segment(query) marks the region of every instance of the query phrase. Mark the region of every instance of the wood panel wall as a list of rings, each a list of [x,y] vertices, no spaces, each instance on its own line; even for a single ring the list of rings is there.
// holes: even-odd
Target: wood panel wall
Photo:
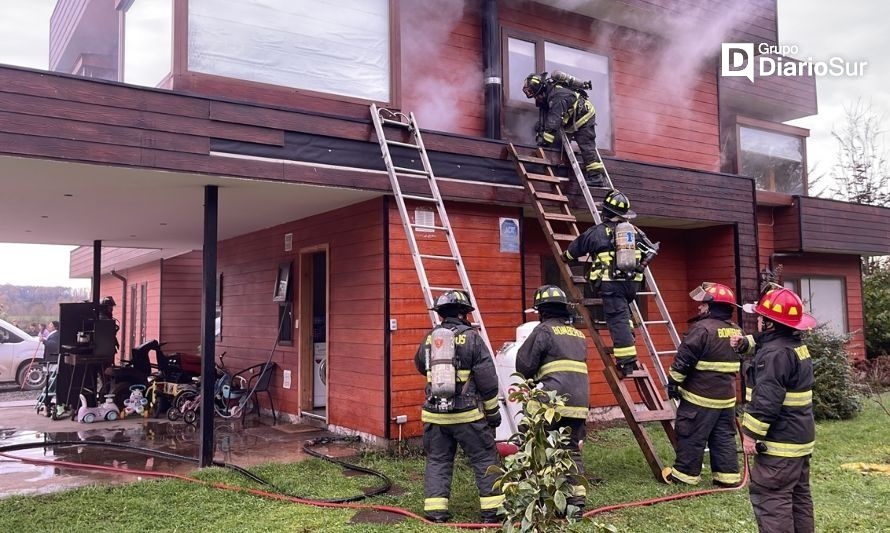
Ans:
[[[218,264],[223,277],[222,339],[217,344],[217,354],[227,350],[226,364],[236,370],[266,361],[273,347],[278,330],[278,304],[271,300],[279,262],[293,261],[292,284],[294,301],[299,302],[299,250],[303,248],[327,244],[330,248],[328,268],[330,272],[328,341],[329,373],[328,390],[329,396],[328,413],[329,423],[380,436],[384,431],[383,316],[383,259],[382,200],[376,199],[220,242]],[[272,360],[279,365],[271,390],[277,407],[287,413],[299,413],[300,371],[299,342],[289,346],[277,346]],[[292,389],[283,389],[283,370],[292,371]],[[293,252],[284,252],[285,233],[293,233]],[[299,339],[299,331],[294,330],[294,339]]]
[[[203,257],[201,251],[194,251],[161,261],[161,285],[160,298],[163,311],[160,315],[160,323],[159,332],[161,341],[166,343],[164,350],[168,353],[178,352],[195,353],[198,345],[202,343],[201,323],[203,272]]]
[[[115,301],[114,317],[119,321],[123,322],[124,305],[126,305],[126,333],[122,325],[118,338],[122,351],[117,354],[117,361],[123,356],[129,360],[129,353],[134,346],[130,345],[130,335],[134,328],[138,328],[141,309],[141,301],[137,300],[136,307],[136,317],[130,313],[130,287],[137,286],[137,298],[141,298],[141,287],[143,283],[147,284],[147,296],[145,340],[157,339],[164,343],[160,328],[162,304],[161,285],[162,287],[161,260],[156,260],[117,272],[127,280],[127,293],[126,302],[123,296],[123,282],[110,275],[103,275],[100,281],[100,299],[110,295]],[[139,330],[136,334],[136,343],[139,344]],[[189,352],[194,353],[195,346],[190,346]],[[164,313],[168,312],[168,308],[164,307]],[[122,337],[125,332],[127,337]]]
[[[830,253],[849,253],[867,255],[890,255],[890,208],[885,208],[812,197],[801,197],[796,199],[800,204],[802,250],[807,251],[814,251]]]

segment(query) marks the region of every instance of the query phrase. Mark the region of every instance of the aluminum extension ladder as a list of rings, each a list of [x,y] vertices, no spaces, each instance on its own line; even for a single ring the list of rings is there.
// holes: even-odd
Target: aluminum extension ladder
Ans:
[[[605,378],[656,480],[664,481],[661,470],[665,467],[643,423],[656,421],[661,424],[671,444],[676,446],[676,435],[673,425],[675,410],[673,402],[662,399],[660,389],[645,365],[623,378],[619,376],[611,357],[611,352],[602,341],[599,331],[604,325],[593,320],[589,306],[602,305],[602,299],[584,297],[588,282],[582,272],[577,274],[562,259],[564,248],[580,234],[577,220],[570,207],[569,199],[562,188],[571,180],[558,176],[554,169],[562,163],[550,160],[541,147],[531,156],[520,155],[511,143],[509,150],[559,268],[570,298],[575,302],[603,363]],[[644,273],[650,290],[637,294],[655,296],[663,320],[655,321],[644,321],[635,303],[632,308],[634,320],[642,329],[646,344],[662,382],[667,383],[664,370],[658,358],[662,354],[676,353],[679,338],[649,269]],[[601,217],[566,136],[563,133],[563,144],[574,174],[596,224],[601,223]],[[668,326],[675,350],[656,351],[647,326],[657,324]],[[627,384],[633,382],[647,410],[638,410]],[[604,181],[611,187],[611,180],[607,174]]]
[[[474,294],[429,160],[422,140],[421,133],[413,113],[396,112],[371,104],[370,109],[377,137],[397,204],[412,257],[422,287],[432,326],[440,324],[438,313],[432,310],[435,300],[434,292],[457,289],[465,291],[476,308],[472,313],[472,323],[478,330],[492,354],[490,341],[479,310],[479,303]],[[454,264],[462,286],[456,287],[431,285],[424,260],[434,262]],[[447,240],[451,255],[426,254],[420,251],[415,229],[443,231]],[[412,221],[406,206],[406,200],[435,205],[441,225],[420,224]],[[391,151],[392,146],[416,150],[423,168],[413,168],[395,165]],[[402,185],[405,179],[415,180],[412,184],[422,181],[427,183],[423,193],[403,194]],[[401,130],[398,134],[404,136],[407,129],[407,142],[392,140],[385,135],[387,130]]]

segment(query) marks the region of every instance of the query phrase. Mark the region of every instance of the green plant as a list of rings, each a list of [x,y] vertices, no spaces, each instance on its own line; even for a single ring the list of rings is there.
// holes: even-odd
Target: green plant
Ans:
[[[885,262],[863,277],[863,301],[866,326],[865,331],[867,355],[871,358],[890,353],[890,267]]]
[[[502,529],[507,532],[518,531],[535,533],[568,531],[569,524],[581,521],[580,509],[567,501],[572,495],[572,485],[568,479],[579,472],[571,457],[568,447],[570,433],[568,428],[554,428],[553,424],[562,418],[556,408],[565,405],[566,397],[555,392],[537,388],[531,379],[517,385],[515,391],[510,394],[509,399],[522,405],[523,420],[518,433],[512,437],[519,449],[516,453],[507,457],[503,467],[492,467],[500,476],[495,485],[504,492],[506,521]],[[586,486],[587,482],[582,478],[578,478]]]
[[[852,419],[861,409],[861,397],[854,378],[849,356],[844,346],[849,339],[849,335],[840,335],[832,332],[822,325],[807,333],[804,339],[813,360],[815,383],[813,390],[813,400],[814,414],[817,420],[830,419]]]

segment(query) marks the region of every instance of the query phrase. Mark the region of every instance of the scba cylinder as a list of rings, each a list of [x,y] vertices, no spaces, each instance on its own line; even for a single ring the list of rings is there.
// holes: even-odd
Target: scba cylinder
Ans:
[[[573,90],[591,89],[592,85],[590,81],[583,81],[562,71],[556,70],[551,73],[551,77],[554,83],[561,85]]]
[[[636,255],[636,233],[633,225],[627,222],[620,222],[615,229],[615,238],[616,270],[626,273],[633,272],[636,268],[637,264]]]
[[[449,400],[454,397],[456,384],[456,369],[454,363],[455,356],[454,341],[454,334],[450,329],[444,328],[435,329],[431,335],[430,358],[429,365],[431,377],[430,390],[431,396],[441,400]]]

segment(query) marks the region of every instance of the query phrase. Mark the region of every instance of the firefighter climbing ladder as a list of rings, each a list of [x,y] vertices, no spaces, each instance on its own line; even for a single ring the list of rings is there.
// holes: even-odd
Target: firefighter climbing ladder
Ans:
[[[561,163],[550,161],[542,148],[530,156],[520,155],[511,143],[509,150],[551,249],[557,260],[564,283],[573,300],[579,303],[578,309],[603,362],[605,378],[656,479],[663,481],[661,473],[664,466],[643,423],[656,421],[660,423],[672,444],[676,446],[676,435],[672,423],[675,417],[673,402],[662,400],[657,385],[645,365],[623,379],[619,376],[608,350],[600,337],[598,324],[592,318],[589,306],[601,304],[601,299],[585,298],[586,278],[573,273],[570,266],[561,260],[565,246],[579,235],[577,220],[572,212],[563,187],[570,180],[557,176],[553,169]],[[635,323],[641,328],[648,349],[662,382],[666,384],[666,376],[659,360],[660,355],[675,353],[680,340],[649,268],[645,272],[648,290],[637,294],[655,297],[662,320],[645,321],[635,303],[632,308]],[[563,142],[573,173],[596,223],[601,223],[601,217],[567,138],[563,133]],[[675,350],[656,351],[649,327],[656,325],[666,325]],[[647,410],[637,410],[627,384],[632,380]],[[544,173],[530,171],[526,165],[533,165],[533,171],[543,167]],[[605,182],[611,188],[611,180],[606,173]]]
[[[477,307],[473,314],[473,321],[490,351],[491,345],[478,308],[478,301],[473,292],[435,177],[422,140],[421,133],[413,113],[394,112],[371,103],[371,114],[387,171],[398,207],[401,219],[415,267],[423,290],[424,298],[428,309],[432,308],[435,301],[433,293],[453,289],[463,289]],[[447,262],[455,265],[461,283],[460,287],[439,286],[431,285],[428,276],[424,261]],[[451,255],[424,254],[420,251],[415,234],[415,229],[443,231],[447,240]],[[409,200],[434,205],[442,226],[422,224],[411,221],[405,202]],[[423,169],[395,166],[391,152],[391,146],[416,150],[422,163]],[[410,179],[414,182],[426,182],[423,193],[404,194],[402,190],[404,181]],[[386,137],[387,128],[401,130],[401,136],[407,130],[409,142],[396,141]],[[438,315],[432,310],[428,312],[433,326],[439,323]],[[415,190],[417,186],[412,186],[409,190]]]

